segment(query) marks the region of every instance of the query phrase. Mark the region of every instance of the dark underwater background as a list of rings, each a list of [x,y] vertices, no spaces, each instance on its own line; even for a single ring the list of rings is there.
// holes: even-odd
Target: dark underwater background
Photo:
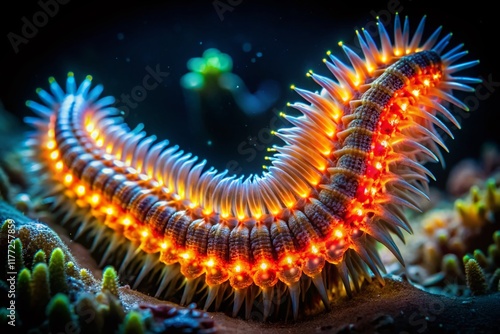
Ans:
[[[498,120],[500,96],[500,68],[496,45],[498,41],[499,23],[491,4],[484,1],[467,1],[460,5],[455,1],[316,1],[257,1],[243,0],[138,2],[104,1],[57,1],[11,1],[0,10],[2,29],[0,72],[0,100],[6,110],[20,120],[32,114],[24,104],[27,99],[36,99],[35,88],[40,87],[48,89],[47,77],[54,76],[59,83],[64,84],[67,72],[74,71],[78,83],[88,74],[93,75],[93,83],[104,85],[104,95],[130,94],[135,87],[141,85],[150,68],[166,73],[157,87],[146,91],[147,95],[125,113],[125,119],[132,127],[143,122],[148,134],[156,134],[159,140],[166,139],[203,159],[220,170],[227,168],[244,174],[261,173],[267,146],[282,143],[267,133],[287,124],[276,116],[279,111],[294,113],[285,103],[302,100],[289,88],[291,84],[314,91],[319,87],[304,74],[309,70],[325,75],[330,74],[322,61],[328,49],[341,56],[341,50],[337,43],[342,41],[349,46],[355,46],[355,28],[373,28],[376,15],[391,22],[387,27],[392,36],[392,19],[397,10],[402,17],[409,15],[412,33],[416,28],[423,14],[427,15],[425,37],[429,36],[438,26],[443,25],[443,34],[453,32],[452,47],[462,42],[469,51],[468,60],[480,59],[480,65],[468,70],[464,74],[481,77],[487,82],[479,87],[478,94],[463,94],[473,109],[470,114],[460,114],[461,131],[451,128],[456,140],[445,139],[450,152],[444,156],[448,167],[467,157],[478,158],[484,142],[500,143],[500,124]],[[207,48],[216,48],[231,57],[233,62],[232,72],[240,77],[252,93],[264,82],[272,82],[276,91],[268,92],[276,101],[262,113],[251,117],[241,111],[227,91],[221,95],[197,117],[192,117],[184,90],[180,83],[181,77],[189,71],[186,65],[189,58],[200,57]],[[35,19],[41,20],[40,27],[21,43],[13,42],[13,36],[23,37],[23,25]],[[429,167],[438,179],[432,185],[443,186],[448,170],[435,163]],[[43,8],[49,8],[44,22]]]

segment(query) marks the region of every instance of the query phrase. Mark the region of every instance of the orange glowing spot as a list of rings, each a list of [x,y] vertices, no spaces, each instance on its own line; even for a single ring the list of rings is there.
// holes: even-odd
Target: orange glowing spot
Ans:
[[[430,85],[430,81],[427,79],[425,79],[423,83],[425,84],[423,85],[429,86]]]
[[[106,152],[107,154],[111,154],[112,152],[112,146],[110,145],[109,144],[106,148]]]
[[[387,57],[383,56],[381,59],[381,60],[384,64],[387,60]]]
[[[262,214],[261,213],[257,213],[255,214],[254,215],[255,219],[259,220],[261,218]]]
[[[211,211],[206,209],[205,208],[202,212],[204,216],[205,214],[207,216],[211,214]]]
[[[237,216],[239,217],[237,217],[239,221],[241,221],[245,219],[245,215],[241,214],[239,215]]]
[[[406,103],[404,103],[400,106],[403,111],[407,111],[406,110],[408,106]]]
[[[141,236],[144,238],[148,237],[149,234],[147,230],[143,230],[141,233]]]
[[[63,165],[62,161],[58,161],[55,166],[56,170],[61,171],[63,169]]]
[[[325,171],[326,167],[326,165],[322,165],[318,167],[318,170],[321,171]]]
[[[104,210],[107,215],[112,215],[114,214],[114,210],[113,207],[108,207]]]
[[[79,196],[84,196],[86,191],[85,187],[82,185],[78,185],[80,186],[77,186],[76,190],[76,194]]]
[[[49,129],[48,132],[48,134],[49,138],[53,138],[55,137],[55,133],[53,129]]]
[[[94,124],[92,123],[88,123],[86,126],[86,131],[90,133],[91,132],[94,130]]]
[[[47,146],[46,144],[47,149],[51,150],[55,148],[56,146],[56,142],[53,140],[49,140],[51,141],[47,142]]]
[[[166,242],[164,242],[160,244],[160,247],[164,250],[165,250],[169,247],[168,246]]]
[[[97,194],[93,194],[95,195],[92,195],[91,199],[91,203],[94,205],[95,205],[99,204],[100,200],[100,196]]]
[[[58,151],[54,151],[50,153],[50,158],[51,160],[55,160],[59,158],[59,153]]]
[[[187,252],[181,254],[180,255],[183,259],[188,260],[190,258],[190,254]]]
[[[123,217],[122,224],[122,225],[127,226],[131,225],[132,223],[131,219],[127,217],[125,217],[124,219]]]
[[[215,261],[212,259],[208,259],[210,260],[206,261],[205,265],[208,267],[213,267],[215,265]]]
[[[230,215],[226,212],[222,212],[221,215],[222,218],[228,218],[229,216]]]
[[[188,205],[190,209],[194,209],[197,205],[197,204],[193,202]]]
[[[92,139],[96,140],[95,139],[99,136],[99,131],[95,130],[93,131],[92,131],[90,135]]]
[[[70,174],[66,174],[64,177],[64,183],[67,185],[71,184],[73,180],[73,176]]]
[[[398,49],[397,48],[394,52],[395,56],[399,56],[401,53],[402,52]]]
[[[359,216],[363,216],[363,210],[361,209],[357,209],[356,212],[357,215]]]
[[[102,147],[103,145],[103,140],[104,139],[100,138],[96,141],[96,146],[98,147]]]
[[[311,251],[313,254],[317,254],[319,252],[318,248],[314,245],[312,245],[311,250]]]
[[[382,169],[383,166],[381,162],[376,162],[375,167],[375,168],[379,170]]]
[[[325,151],[322,153],[326,156],[327,156],[332,152],[330,151]]]
[[[293,208],[293,207],[295,203],[293,202],[287,202],[286,204],[287,208],[291,208],[289,209]]]
[[[337,238],[342,238],[343,236],[343,232],[339,229],[338,229],[334,231],[334,236]]]
[[[286,259],[287,262],[290,266],[293,262],[293,261],[292,257],[288,256]]]
[[[419,91],[418,89],[414,89],[412,92],[413,95],[417,97],[418,97],[420,92]]]
[[[260,267],[262,270],[266,270],[268,267],[267,263],[266,262],[262,262],[260,265]]]
[[[239,264],[234,267],[234,271],[238,273],[241,272],[242,269],[240,265]]]

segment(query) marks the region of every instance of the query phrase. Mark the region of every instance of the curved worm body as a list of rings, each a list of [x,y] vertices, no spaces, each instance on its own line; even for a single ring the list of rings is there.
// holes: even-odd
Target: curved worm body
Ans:
[[[232,306],[233,317],[237,315],[245,301],[246,317],[251,315],[254,300],[262,300],[264,319],[270,313],[276,298],[288,299],[293,317],[298,318],[300,305],[306,304],[306,292],[312,290],[327,309],[332,298],[358,288],[363,281],[375,277],[382,285],[384,268],[376,249],[378,243],[385,245],[403,262],[391,234],[404,238],[401,230],[412,231],[404,215],[404,208],[418,209],[418,201],[425,195],[431,173],[422,165],[426,162],[442,160],[439,146],[447,150],[435,126],[452,136],[442,117],[459,126],[449,109],[450,104],[466,110],[467,106],[451,94],[453,90],[474,91],[469,85],[480,81],[474,78],[453,76],[457,72],[475,65],[476,61],[457,63],[466,53],[460,45],[445,52],[452,34],[439,39],[440,28],[422,43],[425,16],[411,39],[408,20],[401,26],[400,18],[396,16],[393,42],[379,21],[380,46],[366,31],[357,32],[362,52],[362,56],[342,45],[349,62],[345,64],[333,55],[325,62],[334,78],[328,78],[311,72],[307,74],[323,88],[319,94],[293,87],[307,102],[290,105],[303,114],[297,117],[282,114],[293,126],[275,132],[284,142],[284,146],[274,148],[270,166],[263,174],[237,177],[205,167],[207,162],[146,134],[141,126],[130,130],[114,107],[112,97],[100,98],[102,86],[91,87],[91,76],[77,86],[73,74],[69,73],[65,91],[51,77],[49,93],[41,89],[37,92],[44,104],[28,101],[27,105],[41,118],[28,118],[27,122],[37,128],[30,143],[34,158],[45,180],[54,186],[45,193],[54,196],[59,209],[82,219],[78,232],[91,230],[97,244],[105,237],[103,225],[114,231],[105,253],[114,252],[126,238],[133,249],[139,248],[153,260],[143,261],[137,277],[137,285],[159,261],[162,267],[156,295],[167,297],[175,295],[182,285],[181,303],[205,301],[204,308],[220,309],[223,302]],[[132,257],[127,253],[121,267],[126,267]]]

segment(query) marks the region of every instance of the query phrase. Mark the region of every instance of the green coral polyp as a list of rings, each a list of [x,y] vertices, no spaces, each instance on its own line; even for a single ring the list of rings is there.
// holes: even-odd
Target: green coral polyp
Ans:
[[[102,292],[108,291],[112,294],[117,297],[119,297],[118,292],[118,279],[116,270],[111,266],[107,266],[103,271],[103,275],[101,289]]]
[[[64,253],[61,248],[55,248],[52,252],[49,261],[49,267],[48,265],[50,280],[50,288],[53,295],[60,292],[64,293],[68,291],[68,287],[66,274],[65,261],[65,257]]]
[[[467,285],[471,291],[473,295],[481,295],[486,293],[487,287],[485,275],[482,269],[477,261],[473,258],[469,258],[466,262],[464,261],[466,277]]]

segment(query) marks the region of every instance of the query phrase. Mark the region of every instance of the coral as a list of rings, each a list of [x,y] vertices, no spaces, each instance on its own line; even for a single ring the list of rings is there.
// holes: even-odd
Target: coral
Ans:
[[[63,251],[59,248],[55,248],[52,252],[49,260],[49,264],[48,268],[49,270],[50,284],[50,289],[52,294],[61,293],[65,293],[68,291],[68,287],[66,273],[66,265]]]
[[[118,295],[118,279],[116,271],[112,266],[108,266],[104,269],[103,274],[103,279],[102,277],[101,291],[103,292],[108,291],[113,295],[116,297],[120,297]]]
[[[487,289],[486,279],[483,271],[477,260],[470,258],[465,257],[464,260],[466,279],[468,288],[470,289],[473,295],[481,295],[486,293]]]
[[[33,258],[33,262],[32,267],[33,267],[38,263],[47,263],[47,258],[45,252],[42,250],[40,250],[36,252]]]
[[[30,304],[34,312],[35,324],[42,320],[45,313],[45,308],[50,300],[50,293],[49,274],[47,266],[45,263],[37,263],[33,269],[31,276],[31,282],[30,282],[32,294],[31,297],[31,302]]]
[[[145,333],[145,330],[142,317],[140,313],[136,311],[130,311],[125,318],[124,322],[121,329],[121,332],[125,334],[141,334]]]
[[[416,234],[409,237],[409,247],[403,251],[403,255],[408,264],[406,271],[410,279],[415,283],[429,288],[436,292],[457,295],[470,293],[465,280],[465,264],[458,260],[468,254],[468,258],[473,258],[484,271],[487,276],[491,275],[500,262],[500,241],[499,232],[494,230],[500,228],[498,216],[500,211],[500,189],[494,179],[490,178],[481,183],[473,185],[466,196],[454,199],[452,203],[445,206],[445,201],[441,206],[427,212],[412,224]],[[488,246],[484,241],[493,234],[494,243]],[[401,270],[396,265],[395,272]]]
[[[71,309],[71,304],[69,298],[65,294],[61,293],[57,293],[50,301],[46,309],[46,313],[48,320],[49,330],[53,333],[58,333],[71,331],[71,332],[75,331],[78,327],[75,317]]]

